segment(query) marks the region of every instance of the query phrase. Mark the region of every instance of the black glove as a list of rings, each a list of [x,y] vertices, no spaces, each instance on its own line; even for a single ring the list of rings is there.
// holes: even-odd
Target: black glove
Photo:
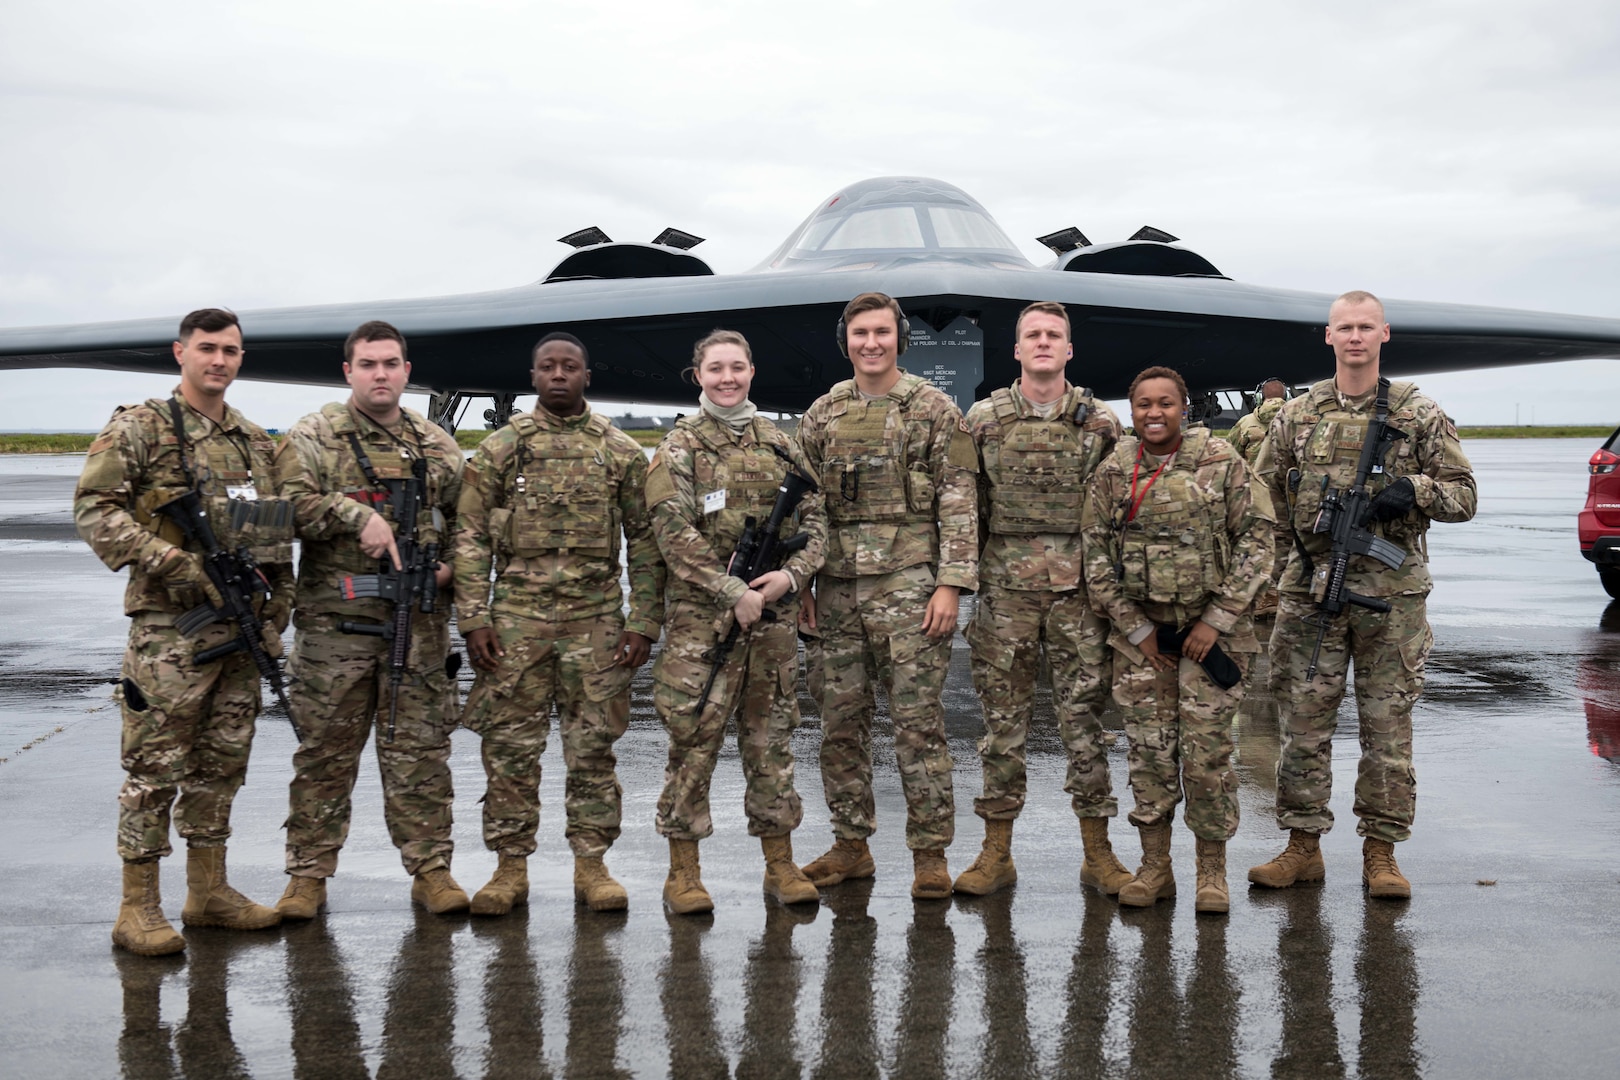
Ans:
[[[1380,523],[1392,521],[1403,517],[1415,507],[1415,489],[1411,477],[1404,476],[1397,479],[1372,499],[1369,505],[1369,516],[1371,521]]]

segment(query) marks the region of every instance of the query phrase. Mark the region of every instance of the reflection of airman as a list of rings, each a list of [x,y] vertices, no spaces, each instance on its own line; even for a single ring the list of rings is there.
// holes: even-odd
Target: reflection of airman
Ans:
[[[914,855],[913,897],[946,898],[952,888],[944,853],[954,834],[954,801],[941,698],[957,621],[959,592],[977,587],[976,453],[959,411],[941,391],[896,366],[904,340],[900,305],[881,293],[866,293],[850,301],[840,322],[840,346],[851,359],[855,375],[815,401],[801,420],[798,439],[823,484],[829,522],[826,562],[813,599],[805,597],[804,620],[821,628],[824,670],[822,776],[835,836],[834,847],[804,870],[818,887],[873,874],[875,869],[866,839],[875,829],[872,761],[873,683],[887,677],[897,763],[907,804],[907,842]]]
[[[1184,799],[1186,823],[1197,839],[1197,911],[1223,914],[1229,907],[1224,848],[1238,826],[1237,779],[1231,768],[1233,716],[1244,695],[1242,679],[1259,648],[1247,609],[1268,577],[1272,559],[1272,516],[1266,491],[1250,484],[1242,462],[1228,443],[1202,428],[1180,429],[1188,394],[1180,374],[1155,366],[1139,374],[1129,390],[1135,437],[1126,437],[1096,471],[1085,513],[1086,580],[1092,596],[1113,622],[1114,697],[1125,713],[1135,807],[1130,817],[1141,833],[1144,855],[1141,870],[1119,893],[1120,903],[1145,907],[1176,894],[1169,854],[1174,807]],[[1161,630],[1184,635],[1178,654],[1159,644]],[[1230,668],[1219,683],[1205,665],[1215,667],[1222,657]]]
[[[669,840],[671,865],[663,900],[680,914],[712,911],[712,900],[701,882],[697,843],[713,833],[708,791],[730,716],[735,712],[746,783],[745,809],[750,833],[759,837],[766,860],[765,893],[784,903],[816,902],[818,891],[793,862],[791,834],[803,818],[795,784],[791,738],[800,718],[796,691],[798,594],[821,565],[827,530],[822,495],[812,490],[780,527],[783,542],[802,530],[809,542],[781,565],[746,582],[728,573],[726,563],[749,524],[764,526],[790,469],[813,480],[803,454],[790,439],[756,411],[747,394],[755,371],[747,341],[734,331],[717,330],[696,344],[692,372],[701,389],[699,413],[680,421],[659,447],[648,474],[646,498],[661,552],[670,571],[666,641],[654,666],[654,702],[670,741],[664,789],[658,803],[657,828]],[[715,670],[715,649],[735,629],[737,637],[721,669]]]
[[[1411,384],[1379,379],[1379,351],[1391,335],[1380,300],[1368,293],[1351,291],[1333,302],[1325,337],[1336,353],[1336,374],[1284,406],[1262,450],[1256,473],[1279,508],[1279,547],[1288,546],[1278,619],[1270,649],[1273,690],[1278,699],[1284,742],[1278,766],[1277,824],[1291,832],[1288,846],[1276,859],[1251,869],[1249,881],[1274,888],[1324,879],[1318,836],[1331,828],[1332,736],[1353,657],[1362,749],[1354,805],[1363,844],[1363,879],[1372,897],[1409,898],[1410,885],[1395,862],[1393,844],[1408,838],[1415,812],[1411,711],[1422,688],[1425,664],[1433,639],[1426,617],[1426,597],[1432,586],[1424,538],[1431,521],[1462,522],[1474,516],[1477,498],[1474,478],[1450,418]],[[1398,571],[1368,556],[1352,556],[1345,584],[1351,592],[1388,602],[1386,613],[1352,605],[1329,622],[1314,677],[1306,678],[1318,638],[1316,601],[1325,593],[1331,539],[1313,530],[1324,492],[1353,485],[1368,424],[1381,412],[1402,435],[1371,482],[1371,529],[1406,553]]]
[[[345,343],[344,375],[354,391],[347,402],[333,403],[297,422],[276,449],[279,491],[295,508],[301,540],[291,699],[306,736],[294,756],[287,825],[287,888],[277,907],[286,919],[313,918],[322,904],[350,825],[351,797],[368,733],[377,720],[374,744],[382,778],[385,821],[407,872],[413,876],[412,899],[436,913],[467,910],[468,897],[450,875],[453,788],[449,769],[450,735],[456,724],[456,687],[447,672],[451,572],[448,549],[463,465],[462,451],[447,432],[399,404],[410,372],[404,338],[388,323],[373,321],[358,326]],[[378,633],[344,633],[342,624],[392,628],[393,603],[381,599],[351,598],[350,578],[397,566],[397,494],[413,479],[416,462],[425,462],[425,487],[415,525],[418,544],[445,548],[436,576],[441,592],[434,613],[413,612],[408,658],[397,704],[391,701],[391,642]],[[390,715],[393,728],[386,733],[380,714]]]
[[[528,897],[527,858],[534,850],[539,816],[540,762],[556,704],[566,768],[566,834],[575,857],[575,897],[597,910],[623,909],[628,897],[604,866],[603,857],[620,832],[622,790],[616,775],[614,745],[629,725],[629,680],[659,634],[664,576],[643,499],[647,465],[641,446],[587,406],[588,358],[583,343],[570,335],[554,332],[537,343],[531,373],[540,404],[485,439],[467,465],[458,514],[455,563],[458,622],[479,675],[464,707],[463,723],[481,736],[487,783],[483,815],[484,843],[500,857],[496,873],[471,901],[473,914],[504,914]],[[628,546],[630,615],[623,618],[619,559],[621,530]]]
[[[186,944],[162,912],[157,860],[170,854],[170,820],[188,843],[185,925],[247,929],[274,927],[281,915],[240,895],[226,880],[225,860],[232,801],[244,781],[260,703],[260,673],[246,650],[200,666],[192,660],[199,652],[229,643],[236,635],[230,624],[216,620],[188,638],[176,622],[220,600],[204,571],[202,553],[160,509],[193,489],[200,490],[210,526],[228,551],[248,550],[272,588],[263,610],[265,646],[275,655],[293,602],[292,513],[275,498],[269,435],[225,403],[225,393],[243,364],[242,334],[234,313],[204,308],[185,316],[173,347],[182,378],[172,397],[120,408],[90,447],[74,498],[75,526],[94,551],[112,570],[131,567],[124,606],[132,621],[119,692],[123,725],[122,763],[127,775],[119,796],[118,851],[124,863],[123,899],[112,935],[116,945],[148,956],[182,951]]]
[[[1025,754],[1043,645],[1051,669],[1055,712],[1069,762],[1065,786],[1080,824],[1085,853],[1080,881],[1113,895],[1131,878],[1108,844],[1107,821],[1118,812],[1111,788],[1107,751],[1114,738],[1101,727],[1110,665],[1106,625],[1093,609],[1083,582],[1080,531],[1085,485],[1120,436],[1119,422],[1107,406],[1065,380],[1065,368],[1073,353],[1068,315],[1060,303],[1041,302],[1028,306],[1018,318],[1015,351],[1023,376],[972,407],[966,418],[979,454],[980,593],[976,613],[967,630],[975,685],[984,706],[985,730],[978,747],[983,764],[983,795],[975,801],[975,812],[987,822],[982,852],[954,884],[957,893],[989,894],[1017,880],[1010,849],[1012,827],[1026,800]]]

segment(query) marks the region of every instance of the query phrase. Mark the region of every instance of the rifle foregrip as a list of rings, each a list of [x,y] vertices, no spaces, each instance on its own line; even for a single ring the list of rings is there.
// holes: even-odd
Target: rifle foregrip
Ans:
[[[222,644],[197,653],[193,659],[193,663],[199,666],[211,663],[235,652],[244,650],[248,647],[243,637],[236,637]]]
[[[1377,612],[1386,613],[1391,610],[1391,604],[1385,600],[1367,596],[1347,591],[1344,595],[1345,601],[1349,604],[1359,606]]]
[[[370,623],[359,623],[348,621],[341,621],[338,626],[339,630],[344,633],[376,636],[387,638],[392,636],[393,626]]]

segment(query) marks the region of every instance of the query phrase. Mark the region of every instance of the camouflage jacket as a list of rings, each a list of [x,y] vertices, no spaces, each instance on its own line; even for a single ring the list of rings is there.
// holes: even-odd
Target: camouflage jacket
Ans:
[[[704,412],[681,419],[655,452],[647,479],[646,498],[659,548],[672,577],[667,588],[669,601],[684,600],[725,610],[733,607],[747,589],[747,583],[726,573],[726,566],[749,516],[765,524],[787,469],[778,454],[786,455],[802,473],[816,477],[798,446],[767,419],[756,416],[742,435]],[[805,548],[789,557],[781,566],[793,577],[796,589],[780,602],[788,606],[823,564],[827,528],[822,493],[809,493],[782,527],[782,541],[802,531],[810,538]]]
[[[182,461],[182,448],[174,431],[168,399],[152,398],[138,405],[120,407],[90,446],[75,494],[74,511],[78,532],[111,570],[132,567],[125,595],[125,614],[148,612],[179,615],[165,588],[150,576],[175,545],[196,550],[158,509],[189,489]],[[219,425],[186,404],[177,387],[185,438],[184,453],[202,490],[210,525],[224,548],[247,546],[272,585],[272,596],[264,615],[283,625],[293,603],[292,515],[277,527],[252,522],[233,528],[233,505],[245,499],[268,506],[275,496],[272,457],[275,445],[267,433],[230,406]]]
[[[1252,473],[1257,461],[1261,445],[1268,433],[1271,423],[1286,401],[1281,398],[1271,398],[1262,401],[1254,411],[1241,417],[1226,437],[1243,458]]]
[[[829,525],[824,573],[843,578],[886,574],[923,564],[935,566],[936,584],[974,590],[978,585],[977,454],[961,414],[947,396],[920,377],[904,373],[885,397],[867,401],[851,379],[839,383],[812,404],[800,422],[798,437],[808,461],[822,481]]]
[[[1253,599],[1268,580],[1272,566],[1274,520],[1267,491],[1249,482],[1248,472],[1231,444],[1203,429],[1186,429],[1180,446],[1170,458],[1157,461],[1144,453],[1136,436],[1125,436],[1095,472],[1085,512],[1083,534],[1086,580],[1093,605],[1113,622],[1115,644],[1149,622],[1180,627],[1199,619],[1224,635],[1236,651],[1258,651],[1248,612]],[[1132,501],[1141,503],[1132,517]]]
[[[409,478],[413,460],[426,458],[428,467],[424,507],[416,523],[419,544],[440,544],[442,560],[449,562],[454,515],[460,491],[464,457],[453,437],[417,413],[403,408],[401,423],[392,431],[359,414],[349,402],[334,402],[307,416],[290,429],[277,448],[275,458],[276,480],[281,496],[293,503],[302,545],[298,573],[297,612],[341,615],[380,622],[391,617],[391,604],[379,599],[343,600],[339,585],[344,576],[377,573],[380,561],[361,552],[357,535],[374,513],[383,513],[398,532],[386,486],[371,485],[350,439],[357,440],[379,481]],[[446,611],[449,607],[449,589],[440,594]]]
[[[1330,537],[1312,532],[1321,502],[1324,478],[1330,490],[1352,485],[1366,428],[1373,415],[1374,393],[1358,404],[1342,400],[1331,377],[1313,385],[1307,394],[1289,401],[1273,423],[1255,470],[1260,483],[1267,486],[1278,511],[1277,555],[1288,558],[1278,588],[1285,593],[1321,596],[1325,587]],[[1400,519],[1370,526],[1374,532],[1408,552],[1401,570],[1393,570],[1369,556],[1351,556],[1346,584],[1350,590],[1370,597],[1428,593],[1432,588],[1425,539],[1430,521],[1465,522],[1474,516],[1478,495],[1470,463],[1462,452],[1455,426],[1438,405],[1406,381],[1391,383],[1388,423],[1405,434],[1386,455],[1384,476],[1371,479],[1370,488],[1375,495],[1398,477],[1411,477],[1416,497],[1414,509]],[[1302,543],[1314,570],[1308,570],[1297,546]],[[1288,475],[1297,468],[1300,477],[1296,490]]]
[[[604,616],[622,609],[620,533],[628,550],[630,609],[625,629],[656,640],[660,633],[665,575],[644,502],[647,459],[640,445],[587,408],[580,416],[558,417],[538,405],[532,414],[521,414],[483,441],[466,465],[458,508],[455,550],[457,621],[462,634],[490,626],[491,607],[520,617],[560,623]],[[491,568],[496,572],[491,601]]]
[[[1122,429],[1113,411],[1083,388],[1069,386],[1049,417],[1043,418],[1021,393],[1021,378],[973,405],[965,418],[979,455],[978,498],[981,581],[1011,589],[1034,591],[1066,591],[1083,587],[1080,529],[1085,490],[1097,466],[1118,441]],[[1085,406],[1084,420],[1078,427],[1073,419],[1079,407]]]

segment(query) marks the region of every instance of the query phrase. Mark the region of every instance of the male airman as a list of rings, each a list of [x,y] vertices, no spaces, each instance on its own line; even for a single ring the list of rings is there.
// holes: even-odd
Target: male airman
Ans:
[[[453,789],[448,761],[456,716],[455,681],[448,670],[451,566],[447,549],[436,571],[434,611],[423,613],[420,598],[402,597],[396,602],[413,606],[405,670],[396,683],[391,674],[396,603],[354,583],[401,570],[395,532],[408,526],[402,515],[412,508],[418,545],[448,548],[464,459],[453,437],[399,402],[411,372],[403,335],[386,321],[361,324],[345,341],[343,371],[353,393],[300,420],[279,444],[275,461],[280,494],[294,505],[301,539],[291,699],[305,736],[294,756],[287,823],[286,870],[291,878],[277,907],[287,919],[312,919],[326,900],[326,879],[333,875],[349,828],[352,794],[363,748],[375,723],[375,746],[382,779],[385,821],[412,882],[412,900],[435,914],[467,910],[469,899],[450,874]]]
[[[127,775],[119,796],[117,847],[123,862],[123,898],[112,936],[116,945],[141,955],[181,952],[186,943],[162,914],[158,860],[170,854],[170,820],[187,843],[187,894],[181,918],[184,925],[263,930],[280,922],[277,910],[250,901],[226,882],[226,852],[233,798],[243,782],[260,707],[260,673],[248,651],[237,649],[201,665],[195,657],[241,638],[235,626],[216,617],[221,599],[206,574],[201,548],[165,509],[190,492],[198,492],[209,525],[227,551],[247,550],[269,590],[258,602],[265,647],[276,657],[293,600],[292,513],[274,497],[271,438],[224,401],[245,357],[241,329],[233,312],[202,308],[184,316],[173,349],[182,379],[171,397],[119,408],[90,447],[75,495],[75,523],[81,535],[110,569],[131,568],[123,606],[132,623],[118,691],[122,720],[122,763]]]

